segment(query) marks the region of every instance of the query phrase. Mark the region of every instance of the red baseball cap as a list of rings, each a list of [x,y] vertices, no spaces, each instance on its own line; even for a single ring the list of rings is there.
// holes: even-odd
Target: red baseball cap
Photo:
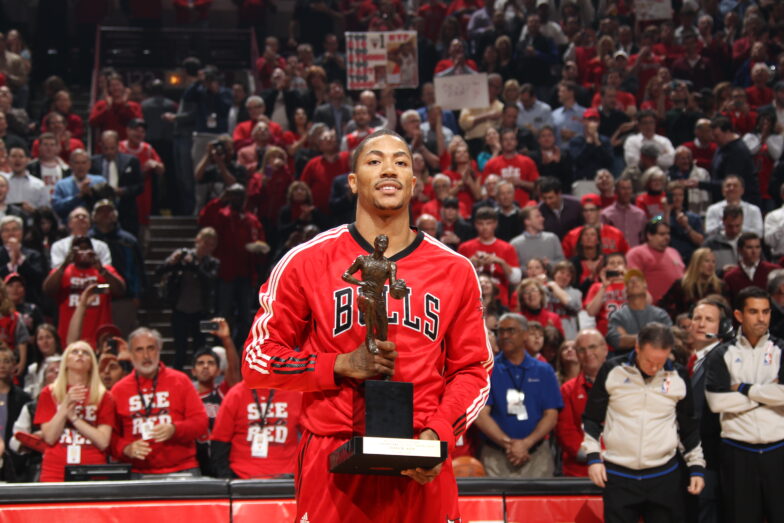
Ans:
[[[600,115],[598,111],[593,108],[589,108],[584,111],[583,115],[583,119],[600,119]]]
[[[582,207],[588,204],[593,204],[597,206],[597,207],[601,207],[601,199],[599,195],[593,193],[589,193],[582,196],[580,202]]]

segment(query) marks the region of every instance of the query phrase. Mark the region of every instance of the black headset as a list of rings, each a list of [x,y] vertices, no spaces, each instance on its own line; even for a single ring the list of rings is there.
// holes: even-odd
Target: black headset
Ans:
[[[720,316],[720,321],[717,335],[708,335],[707,337],[720,340],[718,341],[726,341],[732,338],[734,334],[734,329],[730,309],[727,305],[718,299],[708,298],[704,298],[691,306],[688,315],[689,319],[692,319],[694,310],[698,304],[706,304],[715,306],[719,310]]]

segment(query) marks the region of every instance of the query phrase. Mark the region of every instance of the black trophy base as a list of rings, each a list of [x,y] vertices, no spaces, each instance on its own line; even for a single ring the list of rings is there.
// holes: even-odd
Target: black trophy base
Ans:
[[[447,443],[442,441],[395,438],[384,438],[363,436],[356,436],[331,453],[329,457],[329,472],[338,473],[399,476],[402,470],[412,469],[418,467],[426,469],[432,468],[445,460],[447,456]]]

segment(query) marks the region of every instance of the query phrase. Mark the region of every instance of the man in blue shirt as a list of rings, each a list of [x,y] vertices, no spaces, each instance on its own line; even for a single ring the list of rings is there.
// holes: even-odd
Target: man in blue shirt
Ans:
[[[93,189],[98,184],[106,184],[107,180],[102,176],[88,174],[91,165],[90,157],[84,149],[75,149],[70,156],[70,164],[72,171],[72,175],[57,182],[52,199],[52,207],[63,223],[67,222],[69,213],[77,207],[81,206],[89,209],[97,199]]]
[[[531,478],[552,477],[554,472],[554,460],[547,437],[557,423],[558,409],[563,407],[558,381],[553,370],[550,366],[527,355],[524,345],[527,321],[521,314],[508,313],[501,316],[498,325],[497,342],[502,351],[495,359],[495,367],[491,379],[491,389],[487,403],[475,422],[487,439],[481,451],[481,460],[489,477],[520,477]]]

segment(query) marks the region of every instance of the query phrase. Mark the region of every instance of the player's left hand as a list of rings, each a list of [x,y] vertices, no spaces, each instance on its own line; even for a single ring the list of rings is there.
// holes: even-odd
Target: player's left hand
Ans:
[[[409,477],[421,485],[424,485],[433,481],[439,474],[442,468],[442,463],[441,463],[430,469],[425,469],[421,468],[402,470],[401,474]],[[438,435],[432,429],[426,429],[419,435],[419,439],[439,441]]]
[[[705,485],[703,476],[690,476],[690,483],[687,489],[688,492],[693,495],[697,495],[700,494]]]

